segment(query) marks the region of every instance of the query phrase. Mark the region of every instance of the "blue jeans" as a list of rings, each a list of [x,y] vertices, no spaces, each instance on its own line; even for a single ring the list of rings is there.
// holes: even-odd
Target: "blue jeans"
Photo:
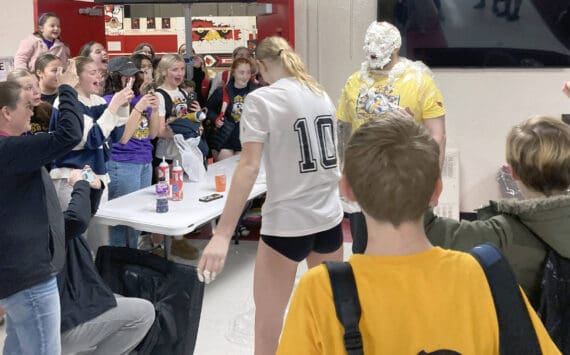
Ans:
[[[48,281],[34,286],[0,300],[0,306],[6,309],[7,324],[5,345],[3,355],[32,354],[52,355],[61,353],[60,326],[61,318],[59,294],[55,276]]]
[[[141,189],[151,185],[152,173],[152,167],[151,163],[139,163],[117,162],[110,159],[107,163],[108,174],[111,180],[108,187],[108,194],[109,200],[116,198]],[[124,226],[113,226],[110,231],[110,245],[115,246],[128,246],[132,248],[137,248],[138,238],[140,232],[130,227]]]

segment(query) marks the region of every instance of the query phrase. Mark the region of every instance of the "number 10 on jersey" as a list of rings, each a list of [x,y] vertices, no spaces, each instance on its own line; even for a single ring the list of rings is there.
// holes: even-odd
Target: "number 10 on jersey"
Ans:
[[[316,116],[313,122],[316,134],[316,140],[318,145],[319,161],[321,166],[325,169],[337,168],[337,156],[334,138],[334,124],[331,115]],[[294,124],[294,129],[298,135],[302,160],[299,163],[299,168],[301,173],[305,173],[317,171],[317,165],[313,148],[309,134],[308,120],[305,118],[298,118]]]

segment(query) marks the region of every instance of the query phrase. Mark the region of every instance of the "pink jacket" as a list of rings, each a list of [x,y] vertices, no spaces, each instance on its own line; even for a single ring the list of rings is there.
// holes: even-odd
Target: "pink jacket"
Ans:
[[[48,49],[42,38],[34,33],[21,41],[14,58],[14,65],[15,69],[27,69],[32,71],[36,60],[39,56],[46,53],[50,53],[60,58],[65,66],[70,55],[70,49],[62,42],[58,38],[50,49]]]

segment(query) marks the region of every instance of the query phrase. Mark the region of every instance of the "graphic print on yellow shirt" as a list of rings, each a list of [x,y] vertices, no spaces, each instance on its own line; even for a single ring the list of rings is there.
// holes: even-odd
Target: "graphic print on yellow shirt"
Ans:
[[[139,140],[144,139],[149,137],[149,122],[147,117],[147,113],[145,110],[142,115],[138,126],[134,133],[133,132],[132,138],[139,139]]]
[[[445,108],[442,95],[425,65],[403,59],[392,71],[375,74],[371,74],[365,78],[360,71],[353,73],[347,81],[339,99],[337,111],[338,119],[352,124],[353,131],[371,117],[377,117],[396,108],[406,109],[412,113],[416,122],[421,123],[425,120],[445,116]],[[397,69],[398,74],[393,73]]]
[[[243,111],[243,107],[244,101],[245,98],[240,95],[236,95],[233,99],[233,102],[231,114],[232,117],[235,122],[239,122]]]
[[[366,91],[362,90],[358,95],[356,109],[356,117],[363,119],[369,119],[372,117],[376,117],[391,111],[399,106],[400,95],[394,93],[394,89],[389,86],[385,85],[378,87],[373,87]]]

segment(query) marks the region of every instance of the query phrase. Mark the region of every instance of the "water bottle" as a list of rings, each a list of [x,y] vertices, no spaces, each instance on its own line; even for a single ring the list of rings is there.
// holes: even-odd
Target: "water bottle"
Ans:
[[[183,170],[179,163],[176,159],[175,164],[172,170],[171,180],[172,200],[175,201],[181,201],[183,198]]]
[[[159,180],[155,187],[156,197],[156,213],[164,213],[168,212],[168,197],[169,187],[165,180],[161,177],[159,177]]]
[[[206,115],[203,111],[199,111],[195,112],[190,112],[184,116],[186,118],[193,122],[197,122],[197,123],[201,122],[205,120],[207,116]]]

